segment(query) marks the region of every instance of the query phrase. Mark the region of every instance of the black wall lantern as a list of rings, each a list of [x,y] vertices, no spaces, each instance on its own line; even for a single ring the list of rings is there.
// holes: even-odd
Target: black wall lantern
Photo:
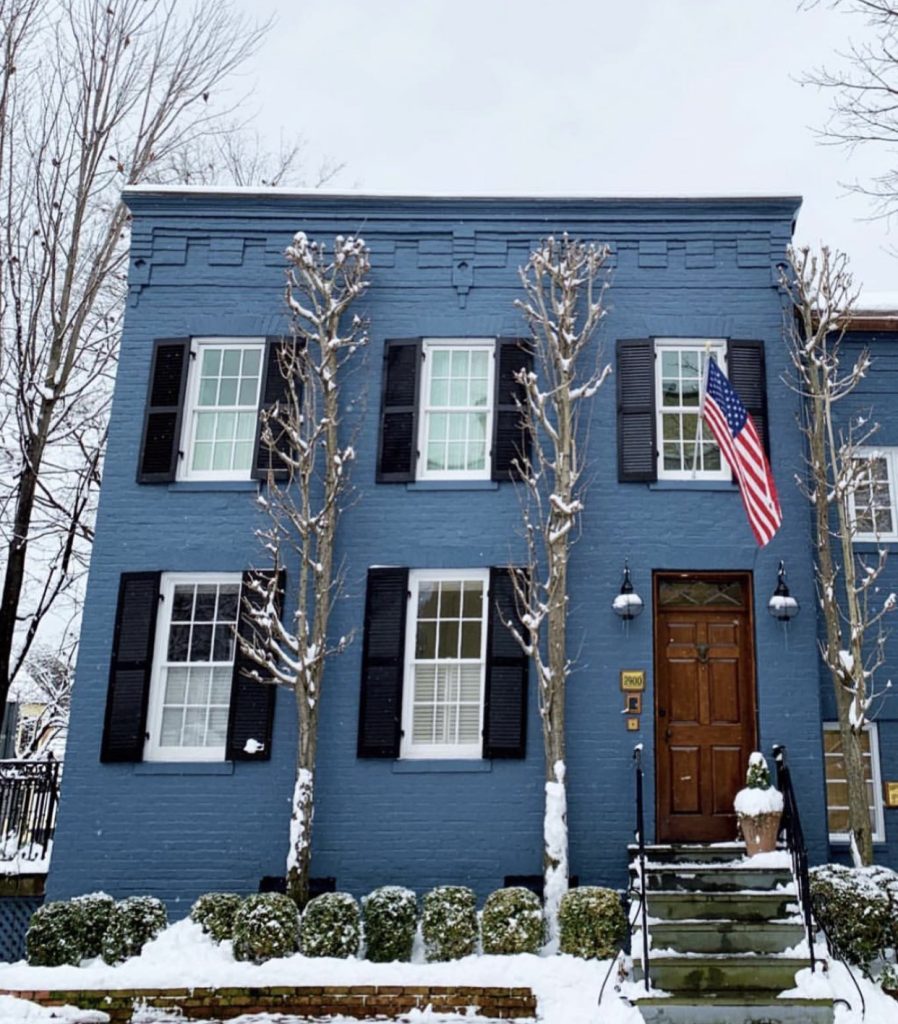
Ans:
[[[614,612],[624,621],[629,621],[638,617],[642,612],[644,607],[642,598],[635,591],[630,576],[630,571],[626,561],[623,573],[623,579],[619,594],[615,597],[612,606]]]
[[[790,621],[798,614],[800,607],[798,600],[791,595],[785,580],[786,573],[783,560],[779,562],[777,585],[768,602],[768,611],[777,620],[786,623]]]

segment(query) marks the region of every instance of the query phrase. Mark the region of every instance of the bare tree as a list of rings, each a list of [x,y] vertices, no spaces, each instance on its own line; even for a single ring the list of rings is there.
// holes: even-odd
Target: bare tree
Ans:
[[[285,401],[263,416],[263,436],[273,456],[266,494],[260,497],[267,523],[257,533],[267,557],[273,558],[275,573],[256,584],[257,592],[246,604],[253,634],[242,642],[244,651],[264,672],[253,676],[289,689],[295,696],[298,739],[287,870],[288,893],[302,905],[307,899],[314,805],[317,735],[322,689],[328,661],[347,647],[352,636],[330,637],[329,629],[332,607],[343,590],[343,571],[334,558],[340,512],[348,496],[349,468],[355,456],[353,445],[344,438],[343,415],[350,400],[342,387],[360,348],[368,344],[365,322],[349,310],[367,289],[371,255],[362,237],[336,237],[332,252],[298,232],[286,253],[289,262],[287,298],[293,318],[292,338],[282,349],[281,371],[285,381]],[[284,571],[287,578],[287,608],[282,610],[279,592]],[[296,583],[289,584],[289,573],[296,570]]]
[[[176,153],[221,130],[232,112],[213,103],[217,91],[256,49],[266,28],[249,25],[225,2],[198,0],[190,10],[172,0],[0,0],[3,59],[0,83],[0,536],[4,569],[0,606],[0,709],[46,618],[69,596],[74,598],[88,555],[121,318],[129,216],[119,197],[121,187],[157,179]]]
[[[551,938],[556,934],[558,905],[568,885],[568,838],[566,816],[566,757],[565,704],[566,682],[572,665],[567,636],[569,557],[584,506],[585,486],[582,450],[587,424],[583,416],[611,369],[602,365],[601,352],[593,338],[605,313],[607,247],[583,243],[565,236],[543,240],[519,273],[526,297],[517,303],[531,328],[535,369],[521,372],[516,377],[524,392],[522,410],[530,451],[518,459],[522,485],[523,530],[528,552],[528,565],[511,570],[522,629],[506,623],[535,667],[545,756],[544,905]]]
[[[857,864],[871,864],[873,853],[869,801],[860,736],[876,701],[885,690],[876,690],[875,673],[884,661],[883,617],[895,608],[895,594],[882,599],[877,583],[885,567],[886,549],[881,545],[875,557],[861,557],[853,548],[859,517],[869,516],[872,532],[876,532],[873,463],[863,450],[878,428],[867,416],[838,417],[836,405],[854,392],[871,367],[871,356],[866,348],[847,362],[842,343],[857,295],[845,254],[823,247],[818,257],[807,248],[790,249],[781,281],[794,307],[794,317],[786,320],[786,338],[794,368],[793,385],[803,399],[802,429],[807,442],[808,475],[798,483],[813,506],[815,532],[817,592],[826,632],[819,646],[834,687],[848,791],[848,809],[852,854]]]

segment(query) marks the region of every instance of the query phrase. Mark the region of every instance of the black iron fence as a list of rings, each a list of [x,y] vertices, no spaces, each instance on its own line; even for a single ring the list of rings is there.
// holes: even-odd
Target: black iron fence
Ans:
[[[47,856],[54,831],[58,804],[61,763],[51,757],[46,760],[30,762],[6,760],[0,761],[0,861],[39,861]]]

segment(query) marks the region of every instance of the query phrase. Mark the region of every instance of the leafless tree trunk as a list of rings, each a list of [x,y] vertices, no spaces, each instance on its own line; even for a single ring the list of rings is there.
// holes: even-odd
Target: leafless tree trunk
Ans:
[[[74,599],[88,557],[122,310],[129,214],[118,198],[123,185],[157,180],[176,152],[218,131],[230,113],[212,102],[216,90],[255,50],[265,29],[246,24],[227,3],[199,0],[192,10],[177,12],[176,0],[49,0],[0,0],[3,64],[0,82],[0,540],[4,570],[0,606],[0,709],[47,616],[66,598]]]
[[[558,905],[568,885],[568,840],[566,816],[566,756],[565,703],[566,683],[571,667],[567,636],[569,558],[585,496],[581,450],[587,425],[583,416],[611,369],[602,365],[600,349],[592,343],[605,311],[607,247],[581,243],[566,236],[544,240],[519,272],[526,297],[517,303],[531,328],[535,370],[517,375],[525,394],[522,411],[530,444],[530,454],[521,453],[523,533],[528,547],[528,566],[512,570],[522,632],[508,624],[522,648],[532,658],[537,682],[545,755],[544,904],[551,939],[556,935]]]
[[[302,905],[307,900],[313,816],[318,723],[322,688],[328,660],[346,648],[352,636],[329,637],[330,613],[343,588],[343,571],[335,562],[335,547],[340,513],[347,496],[349,467],[355,456],[353,446],[342,438],[342,417],[348,398],[342,387],[360,348],[367,344],[365,323],[349,309],[366,292],[370,258],[363,238],[336,238],[332,253],[299,232],[286,254],[290,264],[287,297],[293,317],[293,337],[285,347],[280,367],[286,382],[286,402],[264,416],[263,434],[274,456],[266,494],[259,498],[268,521],[256,533],[277,571],[269,584],[258,583],[264,601],[247,604],[255,634],[243,642],[246,654],[265,670],[271,681],[294,692],[298,734],[295,784],[287,865],[287,892]],[[287,583],[288,607],[281,611],[276,595],[281,570],[294,571],[298,572],[296,584]],[[275,478],[276,467],[286,471],[286,479]]]
[[[817,598],[824,615],[825,635],[820,649],[834,686],[847,782],[852,853],[857,863],[872,863],[872,829],[860,736],[876,698],[875,673],[883,661],[883,617],[895,607],[895,595],[880,601],[877,585],[885,564],[886,552],[882,546],[874,559],[859,557],[854,551],[855,515],[872,483],[870,463],[859,452],[875,433],[876,425],[866,416],[837,418],[835,404],[854,391],[871,366],[869,351],[863,350],[855,361],[843,366],[842,342],[856,296],[846,256],[823,247],[818,256],[806,248],[789,250],[789,263],[781,282],[794,306],[795,316],[787,321],[786,338],[795,370],[793,383],[803,400],[803,432],[807,440],[808,480],[799,482],[814,509]]]

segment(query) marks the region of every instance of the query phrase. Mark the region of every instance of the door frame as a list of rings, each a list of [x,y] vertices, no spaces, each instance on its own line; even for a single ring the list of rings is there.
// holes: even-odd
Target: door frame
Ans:
[[[658,715],[660,646],[659,633],[660,604],[659,596],[661,582],[675,580],[741,581],[745,588],[745,608],[751,656],[749,696],[750,704],[747,714],[753,734],[752,750],[757,750],[760,733],[757,676],[757,649],[754,606],[754,575],[752,570],[657,570],[652,571],[652,598],[653,680],[654,775],[655,835],[657,842],[671,842],[659,836],[659,826],[662,819],[659,779],[663,759],[658,756],[659,739],[662,728]]]

